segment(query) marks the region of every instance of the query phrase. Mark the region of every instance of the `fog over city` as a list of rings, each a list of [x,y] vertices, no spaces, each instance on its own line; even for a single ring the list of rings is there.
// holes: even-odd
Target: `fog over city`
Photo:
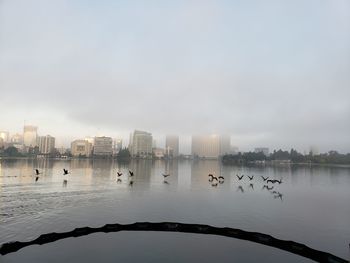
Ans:
[[[335,150],[350,153],[350,2],[345,0],[329,1],[304,0],[284,1],[216,1],[34,1],[1,0],[0,5],[0,130],[7,130],[11,133],[22,132],[24,122],[38,126],[38,133],[57,137],[57,146],[66,145],[73,139],[96,135],[121,136],[127,140],[129,133],[136,129],[152,132],[160,142],[166,134],[180,134],[182,151],[187,152],[191,134],[230,134],[233,144],[243,150],[265,146],[271,149],[294,147],[301,151],[308,150],[311,145],[322,151]]]

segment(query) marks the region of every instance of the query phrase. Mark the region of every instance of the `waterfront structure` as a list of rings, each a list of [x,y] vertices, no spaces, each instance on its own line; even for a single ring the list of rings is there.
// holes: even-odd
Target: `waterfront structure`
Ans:
[[[29,147],[33,147],[37,146],[37,129],[39,129],[35,126],[29,125],[25,125],[23,131],[23,142],[24,146]]]
[[[49,135],[45,135],[47,136],[40,136],[39,135],[37,144],[39,148],[39,153],[44,154],[49,154],[54,152],[55,146],[55,138]]]
[[[254,152],[257,153],[261,152],[266,156],[270,155],[269,154],[269,148],[265,147],[258,147],[254,149]]]
[[[72,156],[76,156],[74,157],[81,156],[90,157],[92,152],[92,145],[89,141],[85,140],[76,140],[71,143],[71,152]]]
[[[164,158],[164,149],[160,148],[153,148],[153,157],[157,159],[161,159]]]
[[[0,131],[0,138],[2,139],[3,143],[8,143],[9,141],[9,132],[7,131]]]
[[[153,141],[152,134],[144,131],[135,130],[132,136],[131,141],[130,148],[129,150],[133,158],[134,157],[144,158],[148,158],[152,157],[152,143]]]
[[[100,137],[95,137],[94,141],[93,152],[94,156],[112,156],[113,152],[113,140],[111,137],[107,137],[104,136]]]
[[[169,158],[177,158],[179,154],[179,137],[174,135],[167,135],[166,138],[165,151],[165,155]]]

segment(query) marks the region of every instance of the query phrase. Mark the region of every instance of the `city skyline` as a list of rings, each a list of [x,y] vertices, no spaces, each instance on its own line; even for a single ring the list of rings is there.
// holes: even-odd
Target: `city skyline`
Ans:
[[[310,146],[317,146],[321,152],[333,149],[343,152],[350,152],[350,88],[350,19],[348,12],[350,5],[349,1],[295,1],[285,2],[273,1],[248,3],[244,1],[181,1],[158,4],[154,3],[120,1],[116,3],[104,1],[97,5],[92,3],[52,1],[4,1],[0,2],[0,70],[1,104],[6,113],[0,114],[0,128],[16,132],[21,131],[24,121],[40,126],[42,134],[54,134],[58,144],[69,145],[70,141],[83,136],[106,135],[128,137],[129,132],[135,129],[152,131],[156,138],[173,133],[185,138],[185,143],[179,147],[189,152],[191,134],[231,134],[233,143],[243,150],[261,147],[308,150]]]

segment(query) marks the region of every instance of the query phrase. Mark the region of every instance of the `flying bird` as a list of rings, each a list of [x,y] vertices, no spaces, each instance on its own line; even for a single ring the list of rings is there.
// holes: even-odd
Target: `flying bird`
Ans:
[[[218,179],[220,180],[224,180],[224,177],[223,176],[219,176]]]
[[[245,176],[244,175],[240,176],[236,175],[239,180],[243,180],[241,179]]]
[[[248,177],[250,181],[253,180],[254,176],[249,176],[248,174]]]
[[[36,175],[37,175],[41,174],[39,170],[37,169],[35,169]]]
[[[165,179],[167,177],[171,175],[169,174],[162,174]]]
[[[267,177],[261,176],[264,182],[265,181],[270,177]]]
[[[69,171],[67,169],[63,168],[63,175],[65,175],[69,174]]]
[[[135,175],[133,174],[135,173],[129,170],[129,175],[131,176]]]

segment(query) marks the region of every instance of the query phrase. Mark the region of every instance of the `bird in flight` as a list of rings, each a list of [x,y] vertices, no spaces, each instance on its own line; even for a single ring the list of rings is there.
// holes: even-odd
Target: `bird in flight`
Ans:
[[[122,173],[118,172],[117,173],[118,178],[119,177],[123,175]]]
[[[129,175],[131,176],[135,175],[133,174],[135,173],[129,170]]]
[[[236,175],[239,180],[243,180],[241,179],[245,176],[244,175],[240,176]]]
[[[267,177],[261,176],[264,182],[265,181],[270,177]]]
[[[167,177],[171,175],[169,174],[162,174],[165,179]]]
[[[37,169],[35,169],[36,175],[37,175],[41,174],[39,170]]]
[[[67,169],[63,168],[63,175],[68,175],[69,173],[69,171]]]
[[[250,181],[253,180],[254,176],[249,176],[248,174],[248,177]]]

